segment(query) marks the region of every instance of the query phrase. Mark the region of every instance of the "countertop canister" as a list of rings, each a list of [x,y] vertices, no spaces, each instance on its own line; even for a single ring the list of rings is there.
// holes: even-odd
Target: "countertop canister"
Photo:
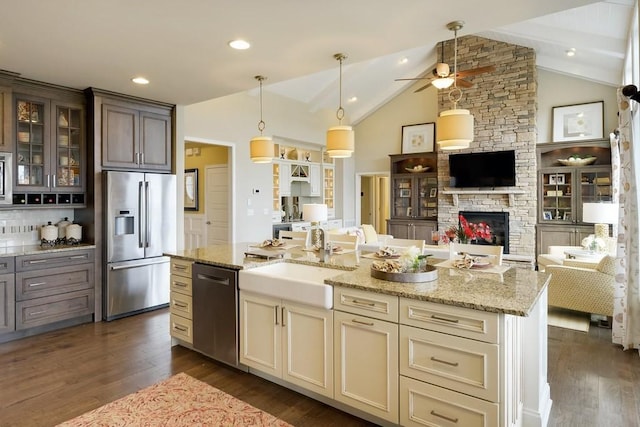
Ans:
[[[66,227],[66,237],[67,243],[72,244],[76,244],[81,242],[82,238],[82,227],[78,224],[74,224],[72,223]]]
[[[68,220],[68,217],[65,217],[65,218],[56,224],[58,228],[58,239],[62,240],[62,239],[66,238],[66,227],[72,223]]]
[[[55,243],[58,238],[58,228],[49,221],[47,225],[41,227],[41,239],[43,243],[51,244],[55,244]]]

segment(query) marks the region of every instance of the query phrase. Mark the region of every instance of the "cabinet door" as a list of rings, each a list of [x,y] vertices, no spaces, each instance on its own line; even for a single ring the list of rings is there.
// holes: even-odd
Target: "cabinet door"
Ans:
[[[14,192],[27,191],[47,191],[51,185],[50,144],[50,134],[49,121],[50,101],[44,98],[16,95],[15,109],[16,129],[17,134],[15,180]]]
[[[392,194],[391,217],[396,218],[411,218],[414,214],[413,210],[414,208],[414,180],[410,177],[396,177],[392,179]]]
[[[328,216],[331,217],[335,216],[334,199],[334,166],[325,166],[323,170],[324,182],[323,181],[324,204],[326,204],[328,208]]]
[[[15,331],[15,297],[14,274],[2,274],[0,277],[0,334]]]
[[[415,216],[421,219],[426,219],[437,220],[437,193],[438,191],[437,176],[423,176],[416,178],[418,195],[416,199]]]
[[[334,334],[336,354],[335,361],[335,400],[393,423],[398,423],[398,325],[392,323],[343,312],[334,311]]]
[[[144,111],[140,111],[140,157],[139,161],[141,168],[149,170],[171,170],[171,153],[172,131],[171,116]]]
[[[283,373],[282,379],[304,388],[333,399],[333,311],[292,303],[285,300],[282,312],[282,325],[285,332],[282,337]]]
[[[387,220],[387,225],[387,234],[388,234],[396,238],[412,239],[413,231],[411,223],[404,221]]]
[[[11,101],[12,93],[10,88],[0,86],[0,151],[7,152],[12,152],[15,146],[12,136],[12,114]]]
[[[86,157],[84,137],[84,125],[85,121],[84,110],[81,106],[73,106],[53,103],[52,108],[53,119],[52,124],[52,157],[51,161],[54,166],[54,185],[59,192],[83,192],[85,184]]]
[[[575,186],[574,181],[575,170],[571,168],[546,170],[543,170],[539,177],[540,199],[540,213],[539,222],[564,224],[571,223],[575,220],[577,214],[574,194]]]
[[[113,105],[106,102],[102,104],[102,165],[105,167],[120,167],[129,168],[133,167],[137,168],[139,160],[139,131],[138,127],[139,121],[139,111],[135,109],[126,107],[121,105]]]
[[[610,167],[593,167],[578,170],[578,190],[576,193],[577,198],[576,202],[578,209],[578,214],[576,218],[576,222],[582,222],[582,207],[583,203],[594,203],[612,200],[611,171]]]
[[[413,239],[420,239],[424,240],[427,244],[431,243],[432,236],[432,232],[437,230],[437,222],[429,221],[413,221],[414,229],[414,235]]]
[[[290,180],[291,172],[291,163],[280,163],[280,172],[279,189],[279,193],[280,197],[291,196],[291,178]]]
[[[321,183],[322,179],[320,171],[320,165],[309,165],[310,192],[310,197],[318,197],[322,195],[321,188]]]
[[[280,378],[282,374],[281,339],[282,330],[281,323],[281,316],[279,300],[240,291],[240,362],[248,366]]]

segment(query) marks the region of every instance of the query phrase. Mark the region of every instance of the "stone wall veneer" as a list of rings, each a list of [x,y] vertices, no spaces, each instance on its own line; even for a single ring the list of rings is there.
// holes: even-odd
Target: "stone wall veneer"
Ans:
[[[490,65],[497,67],[494,72],[476,75],[467,79],[475,85],[470,88],[462,88],[462,97],[458,103],[458,108],[469,109],[475,120],[474,140],[466,150],[448,152],[438,151],[438,179],[441,191],[449,185],[449,154],[461,152],[473,152],[515,150],[516,164],[516,188],[526,193],[515,195],[515,203],[509,206],[509,196],[497,194],[460,195],[458,207],[453,205],[452,197],[439,191],[438,210],[438,229],[443,230],[456,223],[458,211],[510,212],[510,253],[535,257],[537,197],[536,143],[537,139],[536,117],[537,111],[537,72],[535,62],[535,53],[533,49],[474,36],[458,37],[458,71]],[[451,109],[453,105],[449,98],[450,89],[439,90],[439,111]],[[444,57],[453,72],[453,39],[445,43]]]

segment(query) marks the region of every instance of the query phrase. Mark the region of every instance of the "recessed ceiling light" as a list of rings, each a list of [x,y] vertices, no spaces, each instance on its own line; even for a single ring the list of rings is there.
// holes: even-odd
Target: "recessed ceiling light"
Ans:
[[[566,55],[569,57],[571,57],[575,56],[576,52],[576,50],[575,48],[571,48],[566,51]]]
[[[405,64],[409,62],[407,61],[409,61],[407,57],[402,57],[399,61],[400,64]]]
[[[143,77],[134,77],[136,78],[132,78],[132,81],[137,84],[142,85],[144,85],[149,84],[149,80]]]
[[[349,98],[348,97],[348,102],[352,103],[357,101],[358,100],[357,96],[353,96]]]
[[[241,39],[236,39],[238,40],[233,40],[228,43],[230,47],[234,48],[232,49],[243,50],[247,49],[250,47],[250,43],[246,41]]]

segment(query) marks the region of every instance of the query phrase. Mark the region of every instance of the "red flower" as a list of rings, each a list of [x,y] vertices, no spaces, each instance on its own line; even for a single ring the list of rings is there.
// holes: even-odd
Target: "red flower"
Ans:
[[[464,243],[474,239],[483,239],[488,241],[492,238],[491,234],[491,230],[488,224],[484,222],[474,223],[469,223],[463,215],[459,215],[459,225],[448,228],[444,233],[443,240],[445,243],[458,241],[459,242]]]

